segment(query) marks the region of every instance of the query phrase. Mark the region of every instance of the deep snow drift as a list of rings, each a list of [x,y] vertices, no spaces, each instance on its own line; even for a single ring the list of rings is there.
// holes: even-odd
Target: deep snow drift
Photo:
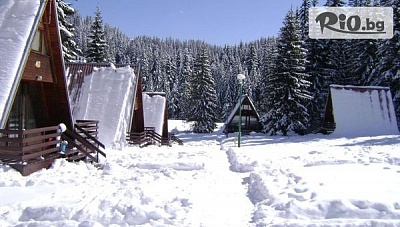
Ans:
[[[0,226],[206,226],[390,226],[400,226],[400,135],[368,137],[342,138],[320,135],[278,137],[270,137],[260,134],[243,136],[242,147],[237,148],[232,134],[227,138],[217,132],[212,134],[195,134],[186,132],[187,126],[178,121],[169,121],[170,131],[174,131],[184,142],[183,146],[150,146],[145,148],[129,147],[122,150],[107,150],[107,158],[99,169],[83,162],[73,163],[58,159],[52,168],[23,177],[17,171],[0,164]]]

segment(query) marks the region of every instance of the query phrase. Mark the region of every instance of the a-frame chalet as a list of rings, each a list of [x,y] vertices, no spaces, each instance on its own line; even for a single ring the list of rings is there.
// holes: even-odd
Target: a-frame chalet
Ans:
[[[27,175],[39,169],[49,167],[55,159],[64,156],[59,154],[61,137],[66,137],[61,132],[65,130],[74,128],[68,97],[61,41],[58,23],[56,4],[56,0],[33,0],[27,1],[1,0],[0,19],[0,62],[1,66],[0,71],[0,157],[1,162],[8,164],[20,171],[22,175]],[[91,146],[87,141],[75,133],[70,133],[71,137],[66,138],[73,142],[79,137],[83,144]],[[96,159],[85,150],[81,149],[94,159]],[[64,124],[61,130],[61,123]]]
[[[370,86],[330,85],[324,120],[322,128],[319,132],[327,134],[333,133],[334,135],[341,136],[370,136],[396,134],[399,133],[394,107],[389,87]]]
[[[258,113],[253,103],[248,95],[243,95],[241,99],[235,106],[233,110],[226,120],[224,125],[223,132],[227,134],[228,133],[238,132],[239,117],[240,115],[239,111],[241,107],[242,126],[241,127],[242,133],[259,132],[262,130],[262,126],[260,122],[260,118]]]

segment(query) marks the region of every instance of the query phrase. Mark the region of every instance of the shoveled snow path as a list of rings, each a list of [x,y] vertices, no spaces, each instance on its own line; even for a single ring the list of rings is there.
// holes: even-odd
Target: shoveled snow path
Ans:
[[[193,206],[190,212],[187,220],[191,221],[190,226],[239,226],[241,227],[250,225],[251,217],[254,206],[247,196],[247,189],[242,180],[249,174],[237,173],[230,170],[230,164],[225,150],[220,149],[220,143],[215,140],[215,144],[204,147],[204,152],[208,154],[209,159],[204,164],[204,174],[208,177],[201,177],[196,181],[192,191],[193,195]]]

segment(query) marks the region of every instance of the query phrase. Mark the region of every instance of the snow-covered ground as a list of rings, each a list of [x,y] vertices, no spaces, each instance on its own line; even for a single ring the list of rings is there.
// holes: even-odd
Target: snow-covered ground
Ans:
[[[25,177],[7,166],[0,165],[0,226],[274,226],[400,226],[400,135],[369,137],[346,138],[318,135],[279,137],[270,137],[260,134],[244,136],[241,148],[236,147],[234,134],[227,138],[222,134],[193,134],[185,131],[187,127],[178,121],[169,121],[170,130],[185,142],[183,146],[175,145],[168,147],[149,146],[145,148],[129,147],[122,150],[107,150],[107,158],[99,169],[90,164],[67,162],[59,159],[51,169],[40,171]]]

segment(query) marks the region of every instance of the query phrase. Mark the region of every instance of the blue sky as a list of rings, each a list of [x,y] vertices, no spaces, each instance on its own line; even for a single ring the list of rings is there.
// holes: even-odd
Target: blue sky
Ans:
[[[239,44],[241,41],[246,42],[253,41],[262,37],[277,36],[282,25],[283,19],[292,5],[294,9],[301,6],[301,0],[66,0],[66,2],[70,2],[75,9],[79,11],[82,16],[89,15],[93,17],[98,3],[103,18],[103,22],[119,28],[126,34],[131,37],[143,35],[163,38],[170,37],[182,40],[194,39],[204,41],[210,44],[223,45],[227,44],[232,45]]]

